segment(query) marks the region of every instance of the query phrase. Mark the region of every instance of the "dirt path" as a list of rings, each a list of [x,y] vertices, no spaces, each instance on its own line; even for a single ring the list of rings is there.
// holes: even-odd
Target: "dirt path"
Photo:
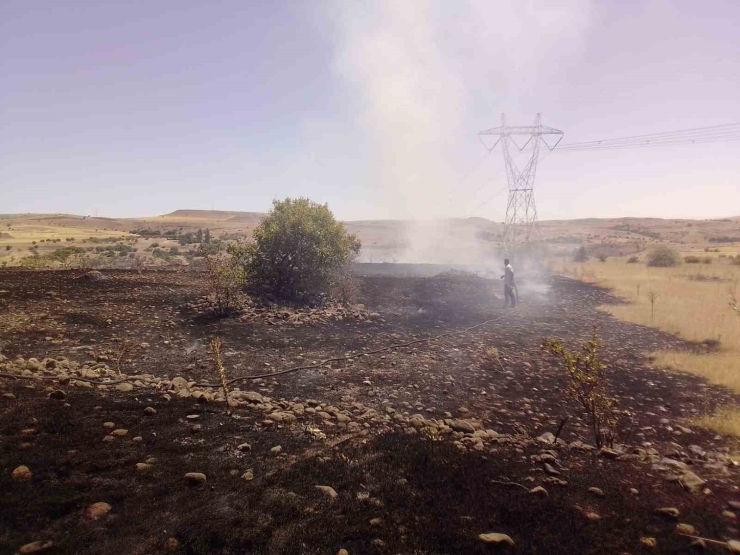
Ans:
[[[193,382],[217,382],[206,346],[210,337],[223,337],[228,377],[263,373],[334,356],[434,336],[505,315],[486,280],[453,274],[430,278],[380,276],[363,279],[364,309],[338,319],[328,314],[296,324],[288,314],[267,310],[250,319],[208,320],[188,308],[204,294],[203,284],[185,271],[106,273],[107,280],[90,281],[59,272],[0,271],[1,348],[14,372],[54,376],[63,368],[70,381],[0,380],[0,552],[12,553],[31,541],[53,541],[48,553],[165,553],[187,553],[335,553],[342,547],[353,553],[680,553],[694,548],[674,530],[678,521],[693,525],[702,536],[723,540],[739,537],[726,503],[740,498],[736,492],[737,470],[727,455],[731,441],[688,426],[683,419],[734,399],[730,393],[689,375],[653,370],[643,353],[660,348],[699,348],[663,333],[614,320],[594,307],[615,300],[602,290],[559,277],[522,287],[522,305],[499,322],[465,334],[281,377],[243,383],[232,399],[233,416],[227,416],[217,388],[197,387]],[[596,325],[604,341],[603,355],[619,404],[623,449],[613,461],[588,449],[590,439],[585,422],[571,416],[555,446],[537,440],[573,412],[563,396],[563,372],[538,349],[544,336],[557,336],[573,347],[589,337]],[[148,344],[123,371],[140,379],[129,392],[79,387],[74,377],[112,374],[121,339]],[[482,543],[479,533],[506,532],[517,544],[513,548]],[[85,513],[96,501],[110,504],[110,512],[93,521]],[[184,475],[196,471],[208,476],[205,484],[188,487]],[[31,470],[30,482],[12,478],[10,473],[22,464]],[[678,520],[654,513],[660,506],[679,509]],[[499,349],[501,367],[483,356],[490,346]],[[330,485],[338,494],[333,500],[316,485]],[[657,542],[651,550],[640,539],[649,537]],[[529,493],[540,485],[547,493]],[[689,473],[706,481],[693,483]]]

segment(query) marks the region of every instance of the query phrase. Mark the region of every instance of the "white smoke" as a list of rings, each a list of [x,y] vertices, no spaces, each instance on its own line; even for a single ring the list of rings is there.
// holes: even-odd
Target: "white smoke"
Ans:
[[[535,90],[555,74],[563,72],[562,61],[581,51],[591,15],[589,0],[452,0],[380,0],[372,2],[337,0],[327,4],[335,24],[336,42],[336,72],[356,97],[356,120],[366,136],[375,163],[373,180],[383,194],[389,216],[400,218],[435,218],[460,214],[460,177],[484,152],[482,148],[471,153],[471,140],[480,129],[498,125],[499,112],[521,112],[527,125],[538,111]]]

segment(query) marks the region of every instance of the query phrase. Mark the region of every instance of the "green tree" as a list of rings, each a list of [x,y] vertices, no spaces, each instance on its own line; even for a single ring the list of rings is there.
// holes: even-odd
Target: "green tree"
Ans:
[[[361,243],[357,238],[347,232],[343,224],[335,219],[328,206],[315,203],[306,198],[288,199],[281,201],[274,201],[272,210],[253,232],[253,242],[245,244],[231,244],[228,250],[244,268],[248,283],[284,299],[294,299],[307,292],[325,291],[338,272],[360,251]]]

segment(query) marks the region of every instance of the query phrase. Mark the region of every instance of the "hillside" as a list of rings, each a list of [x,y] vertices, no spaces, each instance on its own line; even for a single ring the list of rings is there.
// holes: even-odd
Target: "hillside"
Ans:
[[[26,256],[34,241],[45,243],[34,246],[42,253],[56,248],[59,240],[101,240],[146,230],[155,234],[176,231],[180,234],[208,229],[214,237],[240,235],[249,236],[265,213],[181,209],[159,216],[123,219],[59,214],[24,214],[0,216],[0,228],[3,233],[0,245],[0,260]],[[365,220],[345,222],[348,230],[362,239],[363,247],[360,260],[368,262],[407,262],[474,263],[490,258],[495,251],[503,230],[502,223],[476,217],[439,220]],[[635,218],[556,220],[540,222],[540,236],[555,252],[572,250],[575,245],[586,243],[592,245],[596,252],[610,256],[625,255],[640,251],[658,242],[669,243],[684,251],[723,246],[729,254],[734,254],[740,241],[740,217],[717,220]]]

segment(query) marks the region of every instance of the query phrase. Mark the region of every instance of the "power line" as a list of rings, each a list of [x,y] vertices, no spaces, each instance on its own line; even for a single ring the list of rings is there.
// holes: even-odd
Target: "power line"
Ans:
[[[740,140],[740,122],[721,125],[648,134],[630,136],[611,139],[562,145],[558,151],[578,151],[616,149],[654,147],[659,146],[671,146],[687,144],[698,144],[724,142]]]

